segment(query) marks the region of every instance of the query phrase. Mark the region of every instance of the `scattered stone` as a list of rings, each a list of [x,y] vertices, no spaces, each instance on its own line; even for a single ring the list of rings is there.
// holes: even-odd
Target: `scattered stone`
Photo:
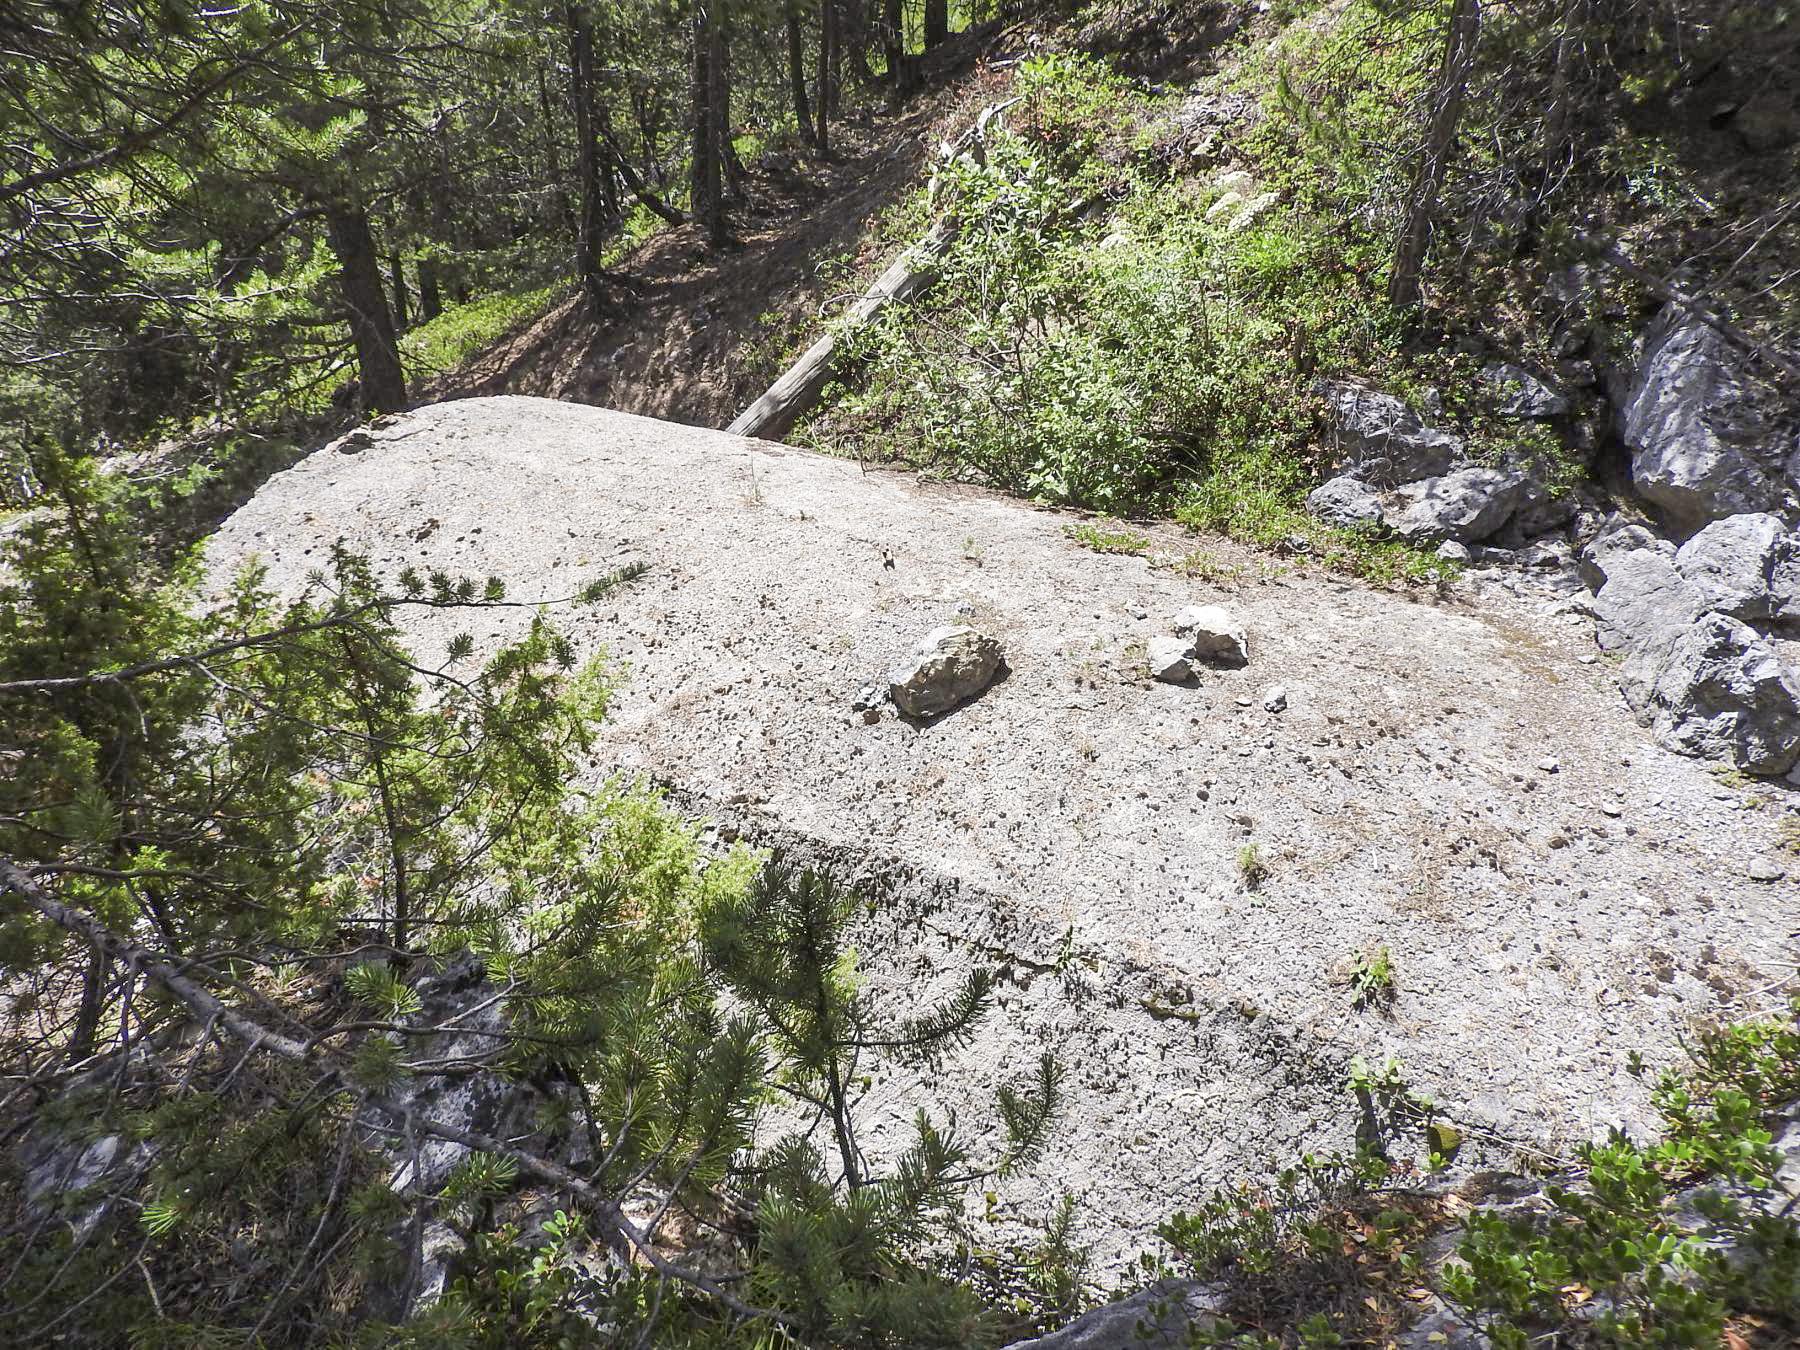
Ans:
[[[1434,554],[1439,560],[1465,565],[1471,564],[1472,556],[1470,549],[1463,544],[1452,540],[1446,540],[1437,547]]]
[[[1381,519],[1382,507],[1380,494],[1365,482],[1348,475],[1341,475],[1328,480],[1312,491],[1306,499],[1307,511],[1328,523],[1344,528],[1377,523]]]
[[[1668,307],[1649,330],[1643,359],[1621,412],[1621,436],[1632,452],[1632,476],[1637,492],[1661,508],[1679,529],[1692,529],[1726,516],[1760,512],[1780,506],[1784,491],[1782,477],[1786,447],[1778,447],[1774,431],[1753,411],[1746,387],[1735,367],[1735,355],[1718,332]]]
[[[1758,857],[1750,860],[1745,869],[1746,875],[1752,880],[1768,883],[1778,882],[1786,876],[1786,869],[1769,859]]]
[[[367,430],[358,428],[339,438],[334,447],[338,454],[351,455],[358,454],[374,445],[374,438]]]
[[[1171,623],[1177,636],[1187,639],[1196,658],[1212,663],[1241,666],[1248,663],[1248,646],[1246,634],[1240,621],[1222,606],[1189,606],[1178,612]]]
[[[1480,374],[1481,381],[1489,387],[1496,399],[1495,411],[1503,416],[1519,418],[1550,418],[1565,415],[1570,409],[1570,399],[1522,366],[1508,363],[1496,363],[1485,367]]]
[[[1544,570],[1560,570],[1574,565],[1574,556],[1568,544],[1563,540],[1551,538],[1533,540],[1515,552],[1516,565],[1528,568]]]
[[[1397,491],[1398,509],[1384,512],[1383,520],[1401,536],[1416,541],[1452,539],[1465,543],[1479,542],[1497,532],[1526,496],[1526,479],[1517,471],[1472,467],[1402,485]]]
[[[1038,1338],[1011,1343],[1007,1350],[1144,1350],[1174,1350],[1196,1344],[1196,1333],[1202,1335],[1220,1326],[1216,1313],[1224,1305],[1223,1289],[1177,1278],[1167,1278],[1137,1293],[1088,1312],[1057,1331]]]
[[[1560,772],[1560,763],[1555,757],[1546,757],[1538,762],[1538,769],[1544,773],[1553,774]]]
[[[1172,683],[1185,683],[1195,676],[1190,662],[1194,655],[1193,649],[1182,639],[1159,635],[1151,638],[1148,644],[1148,660],[1150,672],[1155,679]]]
[[[1329,399],[1333,425],[1353,465],[1355,476],[1370,482],[1390,485],[1443,474],[1463,455],[1463,442],[1456,436],[1430,426],[1400,400],[1388,394],[1345,382],[1320,380],[1313,387]]]
[[[1603,803],[1600,807],[1601,812],[1606,815],[1613,818],[1620,818],[1623,814],[1623,809],[1615,803]]]
[[[888,695],[901,712],[913,717],[930,717],[949,711],[981,693],[996,676],[1004,657],[998,640],[965,626],[946,626],[926,634],[909,658],[888,673]]]
[[[1284,686],[1278,684],[1269,687],[1264,693],[1262,703],[1263,708],[1267,711],[1273,713],[1284,711],[1288,705],[1288,697]]]

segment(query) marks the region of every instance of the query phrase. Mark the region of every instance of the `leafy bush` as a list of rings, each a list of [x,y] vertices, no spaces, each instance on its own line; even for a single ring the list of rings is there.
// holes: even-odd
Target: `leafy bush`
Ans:
[[[1764,1328],[1771,1344],[1786,1344],[1800,1332],[1800,1228],[1792,1214],[1792,1183],[1779,1181],[1770,1125],[1791,1118],[1800,1097],[1800,998],[1785,1015],[1711,1029],[1698,1038],[1685,1069],[1664,1074],[1653,1096],[1666,1133],[1644,1145],[1618,1135],[1581,1149],[1574,1164],[1544,1186],[1542,1216],[1446,1204],[1443,1190],[1417,1187],[1415,1161],[1391,1149],[1420,1129],[1434,1171],[1462,1137],[1405,1083],[1392,1061],[1376,1072],[1358,1061],[1350,1077],[1364,1122],[1358,1151],[1283,1169],[1269,1186],[1218,1192],[1193,1212],[1173,1215],[1159,1231],[1186,1272],[1228,1282],[1231,1320],[1214,1342],[1247,1346],[1380,1343],[1414,1315],[1399,1293],[1431,1281],[1503,1350],[1550,1344],[1713,1350],[1730,1324]],[[1435,1276],[1424,1258],[1429,1241],[1456,1226],[1462,1225],[1454,1257]]]
[[[1300,500],[1315,481],[1313,376],[1400,364],[1400,325],[1373,289],[1369,246],[1348,247],[1340,229],[1296,206],[1221,200],[1221,188],[1172,176],[1130,148],[1129,103],[1115,81],[1092,62],[1060,58],[1025,63],[1017,79],[1023,102],[1004,131],[991,128],[983,163],[962,162],[949,171],[949,199],[961,227],[931,293],[856,337],[852,353],[864,374],[805,433],[813,443],[869,459],[897,458],[1041,500],[1117,513],[1170,512],[1195,528],[1216,529],[1266,545],[1294,542],[1333,564],[1395,575],[1423,575],[1437,568],[1404,550],[1328,528],[1304,514]],[[1107,200],[1119,203],[1109,217],[1094,214]]]

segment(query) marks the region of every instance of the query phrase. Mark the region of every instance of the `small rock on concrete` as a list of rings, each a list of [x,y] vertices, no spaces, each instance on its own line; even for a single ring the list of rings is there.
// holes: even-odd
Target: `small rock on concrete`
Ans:
[[[1284,685],[1272,685],[1263,694],[1263,706],[1266,711],[1273,713],[1285,710],[1288,705],[1288,697]]]
[[[1188,606],[1174,616],[1172,624],[1175,634],[1189,642],[1195,657],[1206,662],[1241,666],[1248,663],[1248,642],[1242,623],[1223,606]]]
[[[940,627],[925,636],[908,659],[889,672],[889,696],[902,713],[915,717],[931,717],[958,707],[983,691],[996,675],[1004,658],[998,640],[967,626]]]
[[[1771,883],[1782,880],[1786,875],[1786,870],[1778,864],[1766,858],[1752,858],[1746,866],[1746,875],[1752,880]]]

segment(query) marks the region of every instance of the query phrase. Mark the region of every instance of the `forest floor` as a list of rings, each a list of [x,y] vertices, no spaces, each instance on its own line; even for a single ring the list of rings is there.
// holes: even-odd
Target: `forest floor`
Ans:
[[[878,105],[858,105],[832,129],[830,158],[771,151],[748,164],[741,198],[730,209],[731,243],[713,250],[696,224],[658,231],[616,266],[610,309],[600,316],[585,295],[573,294],[533,324],[420,391],[419,403],[514,392],[598,405],[693,425],[723,427],[779,373],[787,359],[822,333],[827,316],[861,295],[860,281],[910,240],[882,237],[883,214],[917,190],[940,143],[958,133],[1006,76],[1002,65],[1018,32],[989,25],[956,36],[931,57],[922,78],[926,90],[894,111]]]

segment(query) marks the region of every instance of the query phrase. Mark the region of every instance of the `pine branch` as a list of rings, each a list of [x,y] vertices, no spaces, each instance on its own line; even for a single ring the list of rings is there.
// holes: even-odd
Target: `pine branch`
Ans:
[[[234,652],[265,647],[309,634],[347,628],[360,629],[363,617],[408,606],[432,609],[536,609],[545,605],[588,603],[614,586],[642,575],[648,567],[636,563],[598,580],[573,595],[537,601],[476,600],[471,598],[381,597],[317,620],[298,623],[220,643],[196,652],[145,662],[115,670],[80,675],[0,682],[0,696],[83,688],[103,684],[117,684],[179,669],[201,669],[211,660]]]
[[[350,1083],[347,1066],[313,1050],[311,1043],[284,1036],[237,1012],[146,948],[116,934],[90,914],[56,900],[16,861],[0,856],[0,886],[22,898],[45,917],[121,963],[142,972],[183,1003],[200,1023],[222,1028],[247,1047],[247,1056],[263,1050],[296,1062],[317,1064],[322,1072],[319,1087]],[[564,1188],[587,1203],[608,1229],[625,1241],[656,1272],[705,1294],[738,1316],[791,1328],[792,1318],[748,1303],[726,1288],[724,1281],[675,1263],[656,1250],[649,1235],[626,1216],[615,1201],[586,1178],[557,1163],[501,1139],[433,1121],[391,1097],[371,1096],[366,1101],[409,1131],[510,1158],[528,1173]]]

